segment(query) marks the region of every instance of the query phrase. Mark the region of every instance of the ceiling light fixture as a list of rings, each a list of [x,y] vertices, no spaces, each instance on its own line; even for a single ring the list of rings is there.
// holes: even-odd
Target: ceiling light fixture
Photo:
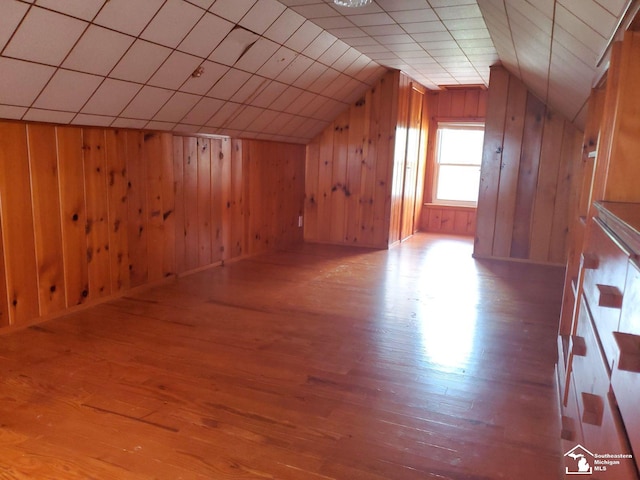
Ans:
[[[339,6],[352,8],[355,7],[362,7],[372,3],[372,0],[334,0],[334,3]]]

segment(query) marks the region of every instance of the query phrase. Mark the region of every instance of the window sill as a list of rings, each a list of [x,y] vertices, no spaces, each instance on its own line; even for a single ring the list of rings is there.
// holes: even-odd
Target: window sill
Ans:
[[[430,203],[428,202],[423,204],[425,207],[450,209],[465,210],[473,211],[477,210],[477,206],[471,205],[467,205],[451,203]]]

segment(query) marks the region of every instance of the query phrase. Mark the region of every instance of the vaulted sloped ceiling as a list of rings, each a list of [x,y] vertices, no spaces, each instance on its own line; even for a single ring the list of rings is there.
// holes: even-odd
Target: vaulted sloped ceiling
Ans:
[[[489,66],[499,60],[539,96],[578,124],[584,120],[585,104],[601,55],[627,6],[627,0],[380,0],[359,10],[338,7],[328,0],[0,0],[0,118],[71,124],[156,129],[180,132],[216,134],[306,143],[375,82],[388,67],[402,70],[429,88],[449,85],[488,84]]]

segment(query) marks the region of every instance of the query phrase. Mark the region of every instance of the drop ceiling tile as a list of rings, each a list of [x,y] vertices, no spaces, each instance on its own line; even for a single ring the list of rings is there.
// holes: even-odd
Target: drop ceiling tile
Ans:
[[[329,31],[333,29],[346,28],[350,28],[355,26],[345,17],[338,16],[334,17],[315,18],[313,19],[314,23],[321,27],[323,30]]]
[[[135,38],[97,26],[91,25],[84,33],[62,65],[66,68],[105,76],[113,68],[133,42]]]
[[[359,51],[354,48],[351,48],[346,52],[331,66],[339,71],[345,71],[349,69],[350,65],[358,59],[362,55]]]
[[[283,127],[287,124],[293,119],[296,118],[292,115],[287,113],[280,113],[277,117],[273,119],[272,123],[268,127],[267,132],[270,133],[278,134],[282,131]]]
[[[249,127],[248,126],[265,110],[255,107],[251,106],[247,106],[230,120],[225,126],[232,129],[245,130]]]
[[[92,20],[105,2],[105,0],[37,0],[36,5],[88,21]]]
[[[408,10],[402,11],[390,12],[391,17],[399,24],[408,23],[421,22],[438,21],[439,19],[435,12],[430,8],[423,8],[416,10]]]
[[[362,30],[367,34],[372,36],[383,35],[405,34],[405,32],[399,25],[395,24],[389,24],[391,25],[369,26],[362,27]]]
[[[489,55],[496,54],[496,50],[492,47],[465,47],[464,49],[464,53],[470,56],[475,55]],[[504,57],[500,57],[503,59],[504,61]]]
[[[210,9],[210,11],[234,23],[238,23],[257,1],[255,0],[217,0]]]
[[[276,78],[277,80],[287,84],[291,84],[305,72],[314,62],[306,56],[298,55]]]
[[[316,93],[326,95],[325,91],[332,83],[340,78],[340,72],[332,69],[327,69],[324,73],[317,78],[309,87],[309,90]]]
[[[403,10],[417,10],[421,8],[425,8],[427,2],[423,0],[376,0],[377,4],[388,12],[391,12]]]
[[[483,18],[479,17],[473,17],[475,18],[455,19],[447,19],[443,21],[444,24],[449,31],[461,30],[482,28],[486,28],[485,22]]]
[[[349,84],[352,79],[348,76],[342,73],[338,73],[333,75],[332,80],[326,88],[321,92],[323,96],[333,98],[341,98],[345,90]]]
[[[572,33],[573,36],[589,48],[595,53],[599,54],[604,48],[606,40],[592,28],[584,23],[560,4],[556,9],[556,21],[559,26]]]
[[[252,100],[252,104],[259,107],[266,108],[270,106],[287,88],[286,84],[276,81],[272,81]]]
[[[207,58],[213,51],[224,39],[228,34],[234,28],[234,24],[211,13],[206,13],[194,28],[180,44],[178,49],[187,53],[205,58]]]
[[[456,6],[452,6],[438,7],[434,9],[441,20],[456,19],[462,19],[478,17],[482,17],[481,12],[477,4],[474,3],[469,5]]]
[[[55,72],[55,68],[23,61],[0,57],[0,94],[0,103],[19,106],[30,106],[40,93],[49,80]]]
[[[362,70],[368,66],[371,61],[366,55],[361,54],[354,59],[344,68],[333,67],[340,71],[346,75],[353,77],[356,77]],[[345,60],[341,66],[344,66],[348,60]]]
[[[315,60],[323,54],[329,47],[335,43],[337,39],[331,34],[325,31],[323,31],[314,39],[308,47],[304,49],[303,54]]]
[[[383,45],[397,44],[411,42],[414,40],[407,34],[403,34],[399,35],[379,35],[374,38]]]
[[[435,32],[412,34],[411,37],[417,42],[424,42],[447,41],[452,41],[454,40],[451,34],[447,31],[438,31],[440,32]]]
[[[311,65],[293,84],[295,86],[299,88],[306,89],[329,68],[317,62]]]
[[[200,77],[189,77],[185,83],[180,88],[180,90],[189,93],[204,95],[229,71],[230,67],[213,62],[205,61],[202,65],[204,70]]]
[[[360,14],[367,14],[382,13],[383,10],[377,3],[373,2],[367,5],[355,8],[345,7],[340,6],[336,4],[331,0],[325,0],[325,2],[330,4],[333,9],[337,12],[342,15],[349,15],[354,13],[354,11]]]
[[[214,2],[214,0],[187,0],[188,2],[200,7],[204,9],[209,9]]]
[[[325,104],[328,99],[320,95],[316,95],[312,100],[296,113],[299,115],[307,117],[312,117],[317,110],[323,105]]]
[[[209,119],[226,103],[222,100],[204,97],[182,118],[181,122],[185,124],[198,125],[206,124]]]
[[[74,125],[97,126],[106,127],[110,126],[115,119],[115,117],[97,115],[77,114],[74,118],[70,123]]]
[[[261,37],[241,56],[235,64],[234,67],[253,73],[257,72],[276,52],[280,46],[274,42],[262,37]]]
[[[200,96],[179,92],[177,92],[170,98],[153,118],[154,121],[175,122],[180,122],[183,117],[196,105],[201,97]]]
[[[303,93],[303,90],[292,86],[288,86],[283,92],[269,107],[270,109],[278,111],[283,111],[294,101]]]
[[[424,59],[425,61],[421,63],[431,63],[436,62],[423,50],[412,50],[414,51],[398,52],[394,52],[400,59],[416,61],[420,59]]]
[[[342,41],[338,40],[318,58],[318,61],[326,65],[330,66],[337,60],[345,53],[349,50],[350,46]]]
[[[239,23],[241,26],[261,35],[272,25],[281,14],[285,11],[286,7],[276,0],[258,0],[249,11],[242,19]]]
[[[252,104],[253,98],[260,94],[269,81],[263,77],[255,75],[245,82],[239,90],[231,97],[231,101],[244,104]]]
[[[204,14],[202,10],[181,0],[167,0],[167,1],[142,33],[141,38],[172,48],[177,47],[183,40],[190,31],[198,22]]]
[[[100,12],[94,21],[94,23],[134,36],[138,36],[161,7],[165,0],[109,0]]]
[[[27,110],[27,107],[19,107],[8,105],[0,105],[0,118],[7,119],[13,119],[20,120]]]
[[[36,7],[32,7],[4,51],[4,55],[56,66],[60,64],[78,39],[86,27],[88,23]]]
[[[348,18],[357,26],[363,27],[365,26],[388,25],[395,23],[393,19],[386,13],[378,13],[374,14],[349,15]]]
[[[248,128],[252,131],[260,132],[265,130],[275,119],[280,113],[270,110],[264,110],[249,124]]]
[[[145,83],[168,57],[171,53],[171,49],[138,39],[132,46],[112,71],[109,77],[142,83]]]
[[[147,122],[147,120],[131,119],[119,117],[120,118],[115,119],[111,125],[111,127],[118,128],[143,129]]]
[[[178,51],[174,51],[165,62],[157,71],[147,83],[154,86],[176,90],[187,80],[201,63],[203,61],[198,57],[192,56]]]
[[[368,38],[363,30],[358,27],[351,27],[347,28],[330,29],[329,33],[350,44],[358,38],[361,42],[364,38]]]
[[[147,130],[164,131],[170,131],[174,129],[177,123],[170,122],[154,121],[150,121],[143,127]]]
[[[51,123],[64,125],[70,123],[76,114],[69,112],[63,112],[51,110],[45,110],[33,108],[30,108],[23,117],[23,120],[28,121]]]
[[[295,11],[306,18],[312,20],[316,18],[331,17],[336,17],[341,15],[334,9],[328,4],[324,3],[312,3],[314,4],[296,6],[290,7]]]
[[[291,114],[296,114],[302,110],[312,101],[316,98],[316,95],[310,92],[304,91],[301,95],[296,98],[284,111]]]
[[[0,52],[1,52],[25,14],[28,8],[28,5],[15,0],[12,0],[3,2],[2,7],[2,14],[0,17]]]
[[[481,29],[460,30],[452,32],[453,37],[457,40],[467,40],[486,39],[490,39],[489,31],[485,28]]]
[[[82,113],[93,114],[101,114],[111,116],[118,116],[120,113],[140,90],[141,85],[108,78],[100,86],[81,110]]]
[[[207,96],[224,100],[230,99],[244,84],[244,83],[250,79],[252,75],[243,71],[235,69],[230,69],[214,86],[207,94]]]
[[[208,58],[211,60],[229,66],[233,66],[249,49],[253,45],[257,42],[260,37],[256,34],[241,27],[235,27],[215,49]]]
[[[291,9],[286,9],[278,19],[268,28],[264,34],[265,37],[279,44],[284,44],[298,29],[305,21],[306,19]]]
[[[370,56],[371,54],[378,53],[388,53],[391,51],[386,46],[378,44],[379,45],[367,45],[359,47],[358,50],[362,53]]]
[[[70,111],[76,112],[80,110],[83,105],[96,90],[102,81],[102,77],[82,73],[59,69],[52,78],[33,105],[35,108]]]
[[[200,126],[183,124],[177,124],[173,129],[172,131],[178,133],[196,134],[200,131]]]
[[[341,113],[348,107],[348,105],[330,98],[317,110],[316,114],[316,118],[327,121],[332,121]]]
[[[239,110],[243,107],[241,104],[237,104],[232,102],[226,102],[209,120],[206,124],[206,126],[211,127],[215,127],[220,128],[231,118],[236,115]]]
[[[398,59],[398,57],[395,53],[391,52],[378,52],[374,53],[369,53],[368,55],[371,59],[379,62],[385,64],[383,63],[387,60],[394,60]]]
[[[602,37],[609,38],[616,26],[617,18],[599,4],[592,0],[584,1],[586,0],[559,0],[560,5],[561,4],[574,15],[599,33]]]
[[[271,79],[275,78],[299,55],[295,52],[285,47],[280,47],[276,53],[258,70],[258,74]]]
[[[620,17],[624,11],[625,6],[628,4],[628,0],[596,0],[600,5],[606,9],[612,14],[617,17]]]
[[[322,31],[320,27],[307,20],[287,41],[284,45],[298,52],[302,52]]]
[[[162,107],[171,96],[174,93],[170,90],[148,86],[144,86],[129,104],[120,116],[128,118],[143,119],[151,119]]]
[[[446,31],[446,27],[442,22],[438,21],[430,22],[409,23],[403,24],[403,28],[408,34],[425,33],[442,31]]]
[[[484,38],[482,39],[461,39],[457,40],[457,44],[462,48],[466,50],[466,48],[492,47],[494,46],[493,41],[489,38]]]

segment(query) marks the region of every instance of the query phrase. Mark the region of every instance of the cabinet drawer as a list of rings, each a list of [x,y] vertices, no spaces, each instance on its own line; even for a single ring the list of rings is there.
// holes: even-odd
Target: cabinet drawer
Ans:
[[[619,332],[615,335],[620,348],[620,358],[612,372],[611,383],[635,458],[640,468],[640,419],[638,403],[640,399],[640,267],[633,262],[629,262],[625,292],[625,296],[621,313]]]
[[[572,361],[573,377],[575,385],[578,410],[584,443],[580,444],[595,454],[630,454],[631,451],[619,412],[610,393],[610,381],[604,358],[600,350],[584,298],[582,298],[576,336],[582,338],[580,342],[583,347],[579,355],[574,353]],[[604,472],[594,472],[593,478],[624,480],[625,479],[637,479],[636,467],[633,460],[621,460],[621,464],[609,468]]]
[[[567,398],[566,405],[562,405],[562,430],[561,434],[563,451],[568,451],[576,445],[584,443],[574,383],[573,374],[570,374],[566,385],[567,391]]]
[[[583,290],[593,317],[609,368],[613,368],[618,356],[618,348],[612,333],[618,330],[619,321],[625,283],[626,272],[629,254],[605,229],[598,219],[594,219],[583,260],[584,275]]]

